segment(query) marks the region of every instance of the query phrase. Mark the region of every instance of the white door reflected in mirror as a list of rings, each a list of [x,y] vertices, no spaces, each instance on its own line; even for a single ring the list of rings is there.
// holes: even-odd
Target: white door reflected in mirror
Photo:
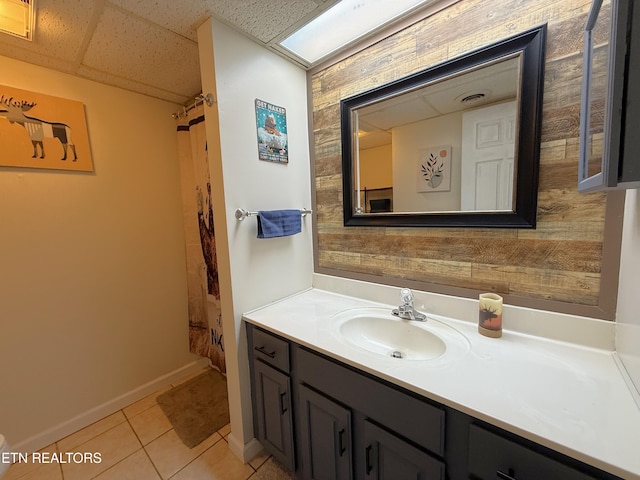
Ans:
[[[480,210],[514,211],[514,165],[517,104],[513,101],[465,112],[463,117],[462,168],[461,210],[466,211]]]

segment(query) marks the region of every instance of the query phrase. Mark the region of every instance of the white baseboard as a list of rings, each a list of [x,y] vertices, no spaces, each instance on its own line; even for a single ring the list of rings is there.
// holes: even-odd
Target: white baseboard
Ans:
[[[183,379],[209,366],[209,358],[201,358],[173,371],[93,408],[55,426],[15,444],[10,445],[13,452],[35,452],[107,416],[112,414],[137,401],[173,383],[178,383]]]
[[[263,451],[263,446],[254,437],[246,444],[242,443],[234,436],[232,431],[227,437],[229,448],[233,454],[246,464]]]

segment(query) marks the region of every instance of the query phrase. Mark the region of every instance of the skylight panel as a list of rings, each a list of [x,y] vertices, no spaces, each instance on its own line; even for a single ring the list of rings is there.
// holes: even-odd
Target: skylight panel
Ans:
[[[280,45],[307,62],[312,64],[347,45],[372,32],[414,9],[427,3],[431,3],[435,0],[342,0],[282,41]]]

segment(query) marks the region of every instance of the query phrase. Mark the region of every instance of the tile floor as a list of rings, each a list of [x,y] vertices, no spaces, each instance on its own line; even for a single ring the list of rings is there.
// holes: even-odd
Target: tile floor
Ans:
[[[157,392],[137,402],[44,448],[41,452],[57,453],[78,452],[101,452],[101,463],[13,463],[3,480],[211,480],[289,480],[294,478],[272,458],[266,455],[261,455],[244,465],[228,448],[227,437],[231,428],[228,424],[192,449],[187,448],[177,436],[170,423],[156,402],[156,398],[161,392]]]

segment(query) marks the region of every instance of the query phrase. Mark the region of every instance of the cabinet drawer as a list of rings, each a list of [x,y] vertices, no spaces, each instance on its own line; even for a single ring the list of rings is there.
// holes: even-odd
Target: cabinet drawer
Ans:
[[[290,369],[289,350],[289,342],[272,334],[254,327],[251,327],[249,330],[252,340],[249,345],[252,350],[253,357],[275,367],[284,372],[289,373]]]
[[[594,480],[595,478],[553,459],[476,425],[471,424],[469,434],[469,472],[472,479],[487,480],[501,479],[506,480]]]
[[[440,408],[370,377],[352,370],[302,348],[297,348],[297,363],[299,380],[358,411],[425,449],[440,456],[444,456],[444,443],[445,411]]]

